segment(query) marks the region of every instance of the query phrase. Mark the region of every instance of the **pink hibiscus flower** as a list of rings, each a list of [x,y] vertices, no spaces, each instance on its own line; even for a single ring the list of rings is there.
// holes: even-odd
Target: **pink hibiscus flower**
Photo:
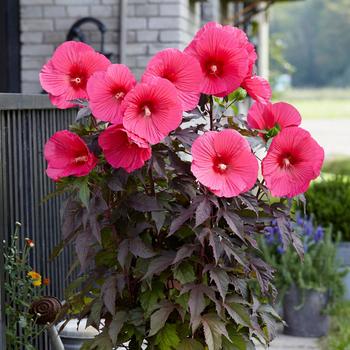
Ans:
[[[192,155],[193,159],[191,169],[198,181],[210,189],[216,195],[222,197],[231,197],[236,196],[251,189],[254,185],[257,179],[258,173],[258,162],[256,158],[252,153],[248,141],[243,138],[237,131],[228,129],[220,132],[210,131],[197,138],[192,147]]]
[[[176,87],[180,101],[181,101],[183,110],[186,111],[194,109],[198,103],[200,95],[200,85],[202,78],[202,72],[201,67],[197,59],[176,49],[170,48],[159,52],[150,61],[142,78],[142,82],[150,82],[155,77],[160,77],[169,80]]]
[[[141,137],[152,144],[156,144],[166,137],[169,133],[177,128],[180,124],[182,120],[182,106],[177,96],[176,88],[168,80],[160,78],[155,78],[151,83],[141,83],[128,93],[123,102],[123,107],[124,113],[123,124],[125,129]]]
[[[136,84],[136,79],[128,67],[122,64],[113,64],[108,67],[106,71],[95,72],[88,81],[87,88],[90,104],[89,104],[94,116],[98,119],[116,124],[122,123],[122,118],[121,103],[126,95]]]
[[[270,85],[268,81],[260,76],[252,75],[252,76],[245,78],[241,86],[246,90],[248,95],[254,100],[258,102],[263,104],[267,104],[270,100],[272,96],[272,90]]]
[[[52,103],[62,109],[69,108],[75,105],[69,101],[81,98],[84,99],[88,98],[86,90],[87,82],[91,75],[97,71],[105,71],[111,62],[104,56],[98,53],[92,48],[84,43],[72,41],[68,41],[59,46],[54,53],[52,57],[43,67],[40,74],[40,80],[42,88],[49,93]]]
[[[268,102],[267,104],[256,102],[251,107],[248,112],[247,120],[249,127],[254,129],[270,131],[271,129],[278,128],[277,132],[282,129],[289,127],[298,126],[301,124],[301,116],[297,109],[291,105],[287,103],[281,102],[273,104]],[[265,134],[261,134],[263,138],[267,136]],[[275,132],[274,134],[269,136],[275,136]]]
[[[305,192],[308,188],[311,181],[319,176],[324,159],[324,151],[310,135],[307,131],[298,127],[291,127],[283,130],[273,139],[270,147],[266,156],[262,162],[262,172],[267,185],[273,196],[284,197],[292,197]]]
[[[98,141],[108,163],[115,168],[123,168],[129,173],[142,167],[147,160],[151,158],[151,149],[149,145],[146,141],[134,134],[122,128],[122,125],[112,125],[100,134]]]
[[[248,58],[249,64],[248,71],[247,75],[243,81],[241,86],[246,90],[248,95],[253,99],[261,103],[267,103],[271,98],[272,94],[272,90],[268,81],[261,77],[254,74],[254,66],[257,59],[257,56],[254,45],[249,43],[245,46],[248,52]]]
[[[79,177],[88,175],[90,172],[97,164],[97,159],[89,149],[84,141],[76,134],[66,130],[55,132],[55,134],[46,142],[44,149],[44,156],[48,163],[48,166],[46,172],[49,177],[56,181],[64,177],[71,176],[75,176]]]
[[[237,28],[229,26],[222,26],[219,24],[212,22],[205,25],[196,35],[190,44],[185,50],[185,52],[197,58],[201,65],[203,73],[203,77],[200,88],[202,93],[209,94],[222,97],[227,95],[239,87],[247,75],[249,66],[248,40],[244,32]]]

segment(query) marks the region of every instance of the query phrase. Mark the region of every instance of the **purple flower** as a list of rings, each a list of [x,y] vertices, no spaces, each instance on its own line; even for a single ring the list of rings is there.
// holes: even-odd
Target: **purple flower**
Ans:
[[[318,226],[314,234],[314,240],[316,243],[323,239],[324,235],[324,229],[320,226]]]
[[[277,248],[277,249],[278,254],[282,254],[281,255],[285,253],[285,250],[282,245],[279,245]]]

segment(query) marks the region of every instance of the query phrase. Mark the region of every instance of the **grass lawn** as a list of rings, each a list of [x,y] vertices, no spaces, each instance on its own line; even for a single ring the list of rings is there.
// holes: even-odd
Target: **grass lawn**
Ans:
[[[277,93],[274,97],[274,102],[283,101],[293,104],[300,112],[304,119],[350,119],[350,89],[330,89],[294,89],[281,93]]]

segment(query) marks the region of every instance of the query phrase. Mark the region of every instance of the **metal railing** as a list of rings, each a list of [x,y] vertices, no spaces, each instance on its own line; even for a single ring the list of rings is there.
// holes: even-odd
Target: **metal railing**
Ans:
[[[48,138],[56,131],[68,128],[69,124],[74,120],[75,110],[59,110],[53,107],[46,95],[0,94],[0,229],[1,241],[7,240],[14,227],[16,220],[22,223],[21,238],[29,237],[35,241],[32,260],[33,268],[44,276],[50,277],[51,283],[47,294],[63,298],[63,291],[68,282],[66,276],[70,265],[71,255],[69,251],[65,251],[60,257],[51,262],[48,261],[54,247],[59,243],[61,237],[60,226],[60,210],[61,198],[55,197],[43,203],[43,199],[55,190],[55,183],[45,175],[46,164],[43,153],[43,147]],[[0,314],[1,340],[0,349],[5,349],[4,340],[5,319],[4,312],[3,271],[0,271],[0,288],[1,294]],[[36,345],[36,349],[45,350],[50,349],[47,337],[42,337]],[[4,267],[0,260],[0,270]]]

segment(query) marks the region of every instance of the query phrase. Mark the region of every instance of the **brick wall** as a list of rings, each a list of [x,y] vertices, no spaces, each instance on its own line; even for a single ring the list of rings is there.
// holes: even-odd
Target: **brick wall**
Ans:
[[[60,44],[64,42],[69,29],[75,21],[82,17],[91,16],[100,19],[107,27],[105,51],[114,53],[116,55],[111,59],[117,60],[118,49],[119,9],[119,0],[20,0],[21,32],[22,93],[36,93],[42,91],[38,79],[38,73],[43,65],[51,55],[55,48]],[[84,28],[91,44],[98,49],[100,41],[100,36],[95,26],[88,24]]]
[[[35,93],[41,91],[38,79],[39,70],[58,45],[64,41],[67,33],[72,24],[81,17],[92,16],[102,21],[107,27],[105,51],[114,53],[112,62],[118,62],[119,40],[119,0],[20,0],[21,7],[22,79],[22,93]],[[127,17],[127,30],[126,63],[131,67],[135,74],[139,77],[150,58],[161,49],[169,47],[184,48],[191,39],[193,35],[200,26],[201,18],[200,4],[193,0],[128,0]],[[97,50],[100,37],[95,27],[89,25],[86,29],[90,42]]]
[[[186,46],[200,25],[200,12],[199,3],[187,0],[128,0],[128,20],[127,25],[128,29],[127,48],[127,62],[132,68],[137,77],[141,75],[150,58],[161,49],[172,47],[182,49]]]

